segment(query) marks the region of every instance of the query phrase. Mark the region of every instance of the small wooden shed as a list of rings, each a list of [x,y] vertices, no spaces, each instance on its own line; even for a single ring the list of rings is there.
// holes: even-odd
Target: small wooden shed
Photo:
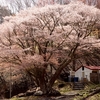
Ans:
[[[90,81],[94,83],[100,83],[100,66],[80,66],[75,72],[75,77],[78,77],[79,79],[79,81],[81,81],[85,80]]]

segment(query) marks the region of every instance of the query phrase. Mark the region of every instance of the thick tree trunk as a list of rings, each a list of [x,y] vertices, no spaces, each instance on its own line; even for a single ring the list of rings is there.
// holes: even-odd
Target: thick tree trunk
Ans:
[[[45,76],[46,74],[45,69],[40,69],[42,70],[41,73],[40,77],[39,78],[39,84],[40,88],[44,95],[45,94],[47,93],[47,86]]]
[[[66,67],[66,65],[67,65],[73,60],[69,59],[63,63],[63,65],[58,68],[55,73],[50,80],[49,84],[47,85],[51,88],[52,87],[55,81],[59,76],[64,67]]]

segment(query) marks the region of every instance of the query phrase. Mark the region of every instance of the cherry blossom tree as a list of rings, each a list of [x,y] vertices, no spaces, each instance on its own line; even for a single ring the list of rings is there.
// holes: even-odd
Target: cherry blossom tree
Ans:
[[[51,94],[52,92],[52,87],[55,81],[59,76],[63,69],[66,67],[75,60],[78,59],[78,55],[75,59],[75,55],[76,55],[83,51],[86,52],[92,51],[93,48],[99,48],[100,46],[99,41],[100,43],[99,39],[97,39],[93,36],[91,36],[91,34],[97,24],[100,23],[100,10],[97,9],[91,6],[86,5],[80,2],[75,2],[77,3],[71,3],[67,5],[51,5],[43,7],[34,7],[27,10],[21,12],[15,16],[5,17],[5,23],[3,23],[0,27],[0,62],[3,63],[12,63],[14,66],[25,70],[27,74],[28,75],[33,78],[37,86],[39,86],[41,90],[45,94]],[[52,67],[56,67],[56,71],[50,70]]]

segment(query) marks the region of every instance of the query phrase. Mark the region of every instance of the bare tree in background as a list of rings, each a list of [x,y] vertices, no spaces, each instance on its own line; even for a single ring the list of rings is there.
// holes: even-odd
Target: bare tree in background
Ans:
[[[11,12],[7,7],[3,6],[0,6],[0,25],[3,21],[3,17],[8,16],[12,15],[11,14]]]
[[[64,4],[62,5],[67,4],[68,4],[73,1],[75,2],[80,1],[81,1],[86,4],[95,6],[99,8],[100,8],[100,0],[11,0],[7,1],[9,0],[5,1],[7,2],[8,6],[12,11],[14,13],[19,12],[21,10],[29,8],[27,7],[38,6],[42,6],[56,4]]]
[[[9,0],[6,1],[8,6],[12,11],[14,13],[19,12],[21,10],[29,8],[27,7],[31,7],[35,5],[36,5],[37,1],[36,3],[37,0],[10,0],[8,1]]]
[[[95,6],[100,9],[100,0],[78,0],[81,1],[86,4],[93,6]]]

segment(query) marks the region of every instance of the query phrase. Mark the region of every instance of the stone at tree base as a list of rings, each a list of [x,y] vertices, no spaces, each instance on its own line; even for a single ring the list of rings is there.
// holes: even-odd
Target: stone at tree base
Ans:
[[[37,86],[36,91],[39,91],[40,89],[40,87],[38,87]]]
[[[32,95],[36,92],[36,88],[33,88],[33,89],[26,91],[26,96],[28,96]]]
[[[36,96],[42,96],[43,94],[44,93],[40,90],[38,91],[37,91],[33,94]]]
[[[25,93],[22,93],[18,94],[18,97],[24,97],[25,95]]]

